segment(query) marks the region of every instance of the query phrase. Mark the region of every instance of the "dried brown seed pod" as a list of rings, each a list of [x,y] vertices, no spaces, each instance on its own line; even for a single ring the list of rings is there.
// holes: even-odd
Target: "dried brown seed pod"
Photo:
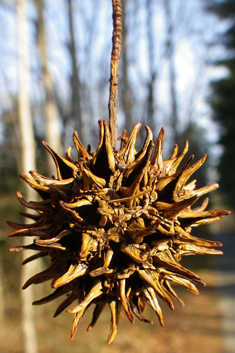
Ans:
[[[29,225],[20,225],[9,221],[9,225],[17,230],[8,236],[29,236],[34,238],[32,245],[11,248],[11,252],[26,249],[36,250],[37,254],[27,259],[25,263],[47,255],[52,263],[47,269],[29,279],[23,287],[51,280],[55,291],[51,294],[32,303],[39,306],[65,294],[66,298],[55,311],[56,316],[78,299],[78,305],[66,310],[74,315],[71,338],[75,335],[79,323],[86,310],[91,304],[95,305],[93,317],[87,331],[93,327],[106,304],[108,304],[111,314],[111,327],[107,343],[112,343],[116,333],[122,307],[131,323],[135,317],[144,322],[152,322],[142,314],[146,303],[155,311],[162,327],[164,323],[158,299],[161,298],[170,308],[174,309],[171,297],[183,305],[182,301],[171,287],[171,283],[180,284],[198,296],[198,291],[194,284],[204,284],[198,276],[178,263],[183,255],[208,254],[223,254],[213,248],[222,246],[217,242],[201,239],[191,235],[191,228],[216,221],[231,212],[222,210],[205,211],[209,200],[207,198],[200,207],[192,208],[193,204],[203,195],[216,189],[218,185],[214,184],[196,190],[195,180],[187,184],[188,179],[205,162],[205,155],[196,163],[191,165],[192,157],[178,170],[179,165],[188,150],[188,142],[180,154],[176,145],[172,155],[167,161],[163,160],[164,129],[160,131],[152,159],[151,155],[154,147],[152,130],[146,126],[147,135],[143,148],[137,153],[135,146],[141,122],[135,126],[129,137],[123,136],[120,151],[113,151],[108,124],[106,121],[99,121],[100,139],[97,150],[93,153],[87,152],[75,131],[74,141],[78,154],[78,159],[74,162],[68,149],[66,158],[61,157],[44,142],[44,146],[51,155],[55,163],[57,171],[57,179],[45,177],[35,172],[30,172],[30,176],[24,174],[20,175],[43,199],[39,202],[26,202],[19,191],[17,196],[21,204],[38,212],[38,216],[26,214],[36,222]]]

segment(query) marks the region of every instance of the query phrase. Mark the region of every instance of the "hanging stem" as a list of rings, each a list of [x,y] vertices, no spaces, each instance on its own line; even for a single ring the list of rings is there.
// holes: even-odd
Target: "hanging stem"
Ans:
[[[121,0],[112,0],[113,8],[113,31],[112,44],[111,67],[110,89],[109,104],[108,103],[109,111],[109,122],[111,133],[112,145],[115,150],[116,148],[118,135],[117,114],[118,85],[119,71],[119,65],[121,53],[122,35],[122,4]]]

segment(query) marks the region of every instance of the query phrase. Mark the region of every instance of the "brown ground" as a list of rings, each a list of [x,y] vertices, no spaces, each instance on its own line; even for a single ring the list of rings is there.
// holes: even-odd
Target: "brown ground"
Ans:
[[[208,285],[204,288],[199,288],[201,294],[198,298],[186,290],[178,288],[177,292],[187,305],[183,308],[176,303],[174,312],[167,308],[164,303],[160,303],[164,312],[165,328],[159,326],[157,317],[148,309],[145,315],[155,321],[153,325],[141,323],[136,319],[133,325],[125,318],[120,323],[117,335],[114,341],[110,346],[106,343],[109,331],[110,315],[108,309],[103,313],[95,326],[90,333],[85,332],[91,318],[91,310],[88,310],[83,319],[73,342],[70,342],[70,328],[73,316],[71,314],[63,313],[55,319],[52,318],[57,303],[48,304],[43,307],[36,307],[37,329],[39,345],[39,353],[65,353],[63,352],[95,353],[99,352],[126,353],[138,352],[145,353],[149,352],[170,353],[212,353],[222,353],[221,313],[220,313],[217,305],[218,299],[214,286],[214,276],[212,270],[197,272]],[[0,324],[0,352],[5,353],[23,353],[20,328],[19,311],[17,307],[17,303],[13,298],[7,297],[7,303],[6,318]]]

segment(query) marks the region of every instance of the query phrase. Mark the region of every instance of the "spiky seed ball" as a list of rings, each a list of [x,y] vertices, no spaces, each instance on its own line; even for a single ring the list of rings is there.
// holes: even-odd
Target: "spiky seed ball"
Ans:
[[[90,304],[95,304],[93,315],[88,331],[93,327],[106,304],[108,304],[111,314],[111,327],[107,343],[112,343],[116,333],[122,307],[131,323],[134,316],[144,322],[152,322],[142,314],[146,303],[155,311],[162,326],[164,325],[162,313],[158,300],[159,297],[173,310],[172,297],[184,305],[171,286],[172,282],[182,285],[197,295],[198,291],[194,284],[203,284],[199,276],[179,264],[183,255],[210,254],[223,254],[216,247],[221,247],[220,243],[191,236],[191,228],[219,220],[230,212],[222,210],[206,211],[208,198],[199,207],[192,209],[192,205],[203,195],[216,189],[217,183],[196,190],[195,180],[187,182],[194,172],[204,163],[206,155],[191,166],[192,155],[180,169],[177,168],[188,150],[187,141],[183,150],[179,155],[177,144],[169,160],[163,161],[163,150],[164,130],[162,129],[158,137],[152,159],[151,158],[154,146],[152,130],[146,125],[147,136],[142,149],[138,153],[135,148],[137,136],[141,126],[140,122],[132,129],[129,139],[123,134],[120,151],[112,151],[109,127],[107,121],[99,121],[100,138],[97,150],[92,154],[83,147],[75,131],[74,141],[78,154],[78,160],[74,161],[71,156],[71,146],[67,151],[66,158],[61,157],[44,142],[43,144],[54,160],[57,171],[57,179],[45,177],[33,171],[29,175],[21,174],[21,178],[37,191],[43,201],[38,202],[26,202],[19,191],[17,196],[21,204],[38,212],[38,216],[25,214],[36,222],[29,225],[19,225],[9,221],[9,225],[18,229],[8,236],[29,236],[34,238],[32,245],[11,248],[11,252],[26,249],[36,250],[37,254],[27,259],[24,263],[48,255],[51,262],[49,268],[35,275],[24,284],[24,289],[31,285],[51,280],[55,291],[48,296],[32,303],[36,305],[43,304],[66,294],[66,298],[55,311],[56,316],[78,299],[78,304],[66,310],[74,315],[71,336],[73,338],[83,315]]]

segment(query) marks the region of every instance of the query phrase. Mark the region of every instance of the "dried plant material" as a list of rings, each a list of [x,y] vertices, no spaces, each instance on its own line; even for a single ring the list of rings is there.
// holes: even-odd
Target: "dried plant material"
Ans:
[[[149,127],[145,127],[147,133],[143,148],[137,152],[135,146],[141,123],[136,124],[128,139],[125,133],[121,138],[122,142],[120,151],[113,151],[108,122],[99,120],[100,138],[97,150],[92,153],[84,148],[76,132],[73,137],[78,154],[78,159],[74,162],[71,156],[71,147],[67,151],[66,158],[60,156],[44,142],[44,146],[51,155],[55,163],[57,171],[57,178],[49,178],[32,171],[29,175],[21,174],[22,178],[43,198],[40,202],[25,201],[20,192],[16,192],[19,202],[26,207],[38,211],[38,215],[24,214],[29,218],[33,219],[35,223],[20,225],[9,221],[10,226],[17,229],[8,236],[26,236],[34,238],[31,245],[13,248],[9,251],[20,251],[26,249],[36,250],[37,254],[27,259],[25,263],[47,255],[50,259],[50,266],[27,281],[22,288],[50,280],[55,292],[33,303],[37,305],[44,304],[61,296],[67,295],[55,312],[55,317],[68,307],[67,312],[74,314],[71,337],[72,339],[86,310],[91,304],[95,305],[92,319],[88,331],[94,326],[107,303],[111,313],[111,326],[108,338],[108,343],[112,342],[116,334],[122,307],[129,321],[133,322],[135,317],[144,322],[152,322],[143,315],[146,303],[154,310],[162,326],[164,326],[163,316],[159,303],[159,298],[174,310],[173,299],[184,305],[171,285],[175,283],[183,286],[196,295],[200,294],[194,284],[204,284],[199,276],[180,265],[181,256],[208,254],[222,254],[220,250],[213,249],[223,246],[218,242],[206,240],[191,235],[191,230],[195,227],[219,220],[231,212],[223,210],[205,210],[208,204],[208,199],[204,200],[201,206],[192,208],[196,201],[203,195],[216,189],[217,183],[197,190],[195,181],[187,182],[193,173],[205,162],[205,156],[192,165],[192,156],[178,169],[180,163],[187,152],[188,142],[180,154],[176,145],[170,159],[163,160],[164,129],[159,134],[154,152],[153,134]],[[78,304],[68,309],[73,302],[78,300]]]

